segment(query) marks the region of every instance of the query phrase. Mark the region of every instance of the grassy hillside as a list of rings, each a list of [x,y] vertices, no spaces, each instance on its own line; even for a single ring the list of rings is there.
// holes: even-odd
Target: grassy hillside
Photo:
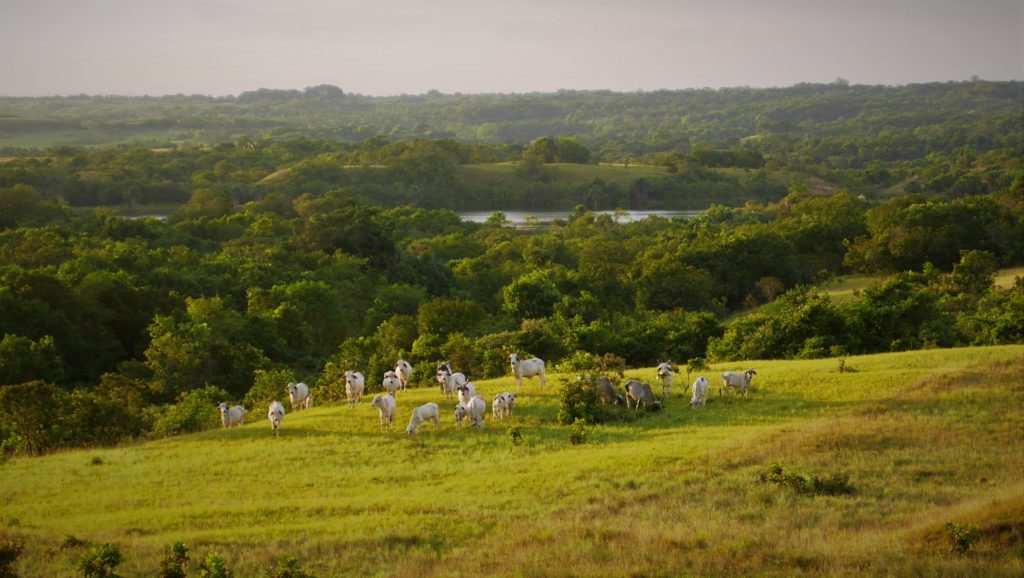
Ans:
[[[440,396],[434,388],[399,393],[399,422],[392,433],[379,433],[376,412],[367,405],[320,407],[286,417],[280,439],[272,438],[262,410],[253,410],[248,425],[119,448],[68,452],[36,459],[13,459],[0,467],[0,539],[21,538],[27,547],[16,567],[21,576],[70,576],[85,547],[70,545],[69,536],[95,544],[114,542],[126,556],[120,575],[153,576],[171,541],[184,540],[196,559],[217,551],[238,576],[264,575],[278,554],[290,554],[321,576],[478,576],[768,575],[1020,576],[1024,570],[1024,345],[901,353],[848,358],[849,372],[839,374],[837,360],[748,362],[759,372],[749,399],[719,398],[716,378],[708,407],[692,411],[677,390],[663,412],[592,427],[586,444],[570,445],[568,428],[556,425],[558,378],[542,392],[534,381],[520,395],[516,416],[502,425],[487,418],[483,432],[455,430],[451,402],[442,402],[442,430],[402,435],[412,407]],[[845,472],[854,490],[851,495],[811,496],[757,481],[757,474],[776,463],[789,471],[826,478]],[[944,524],[980,525],[982,537],[966,556],[951,555]],[[515,387],[510,377],[477,383],[484,399]],[[522,425],[523,444],[513,446],[507,425]],[[653,368],[630,373],[653,382]],[[740,365],[715,365],[709,376]]]

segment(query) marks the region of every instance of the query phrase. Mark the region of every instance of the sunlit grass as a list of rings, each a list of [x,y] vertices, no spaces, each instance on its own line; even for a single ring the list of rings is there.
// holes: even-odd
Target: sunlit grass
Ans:
[[[487,417],[483,431],[455,430],[451,412],[455,402],[443,401],[435,388],[399,392],[399,415],[392,433],[380,433],[377,415],[368,405],[319,407],[287,416],[278,440],[256,410],[245,426],[114,448],[73,451],[40,458],[12,460],[0,467],[0,520],[18,520],[0,533],[25,539],[26,551],[17,569],[24,576],[71,576],[80,548],[60,548],[68,535],[97,544],[111,541],[125,553],[122,575],[153,575],[168,544],[182,539],[197,557],[216,550],[240,576],[262,576],[280,553],[290,553],[319,575],[422,576],[591,576],[719,574],[788,575],[806,573],[849,575],[1018,575],[1024,567],[1010,545],[983,538],[974,557],[951,559],[936,532],[949,518],[985,524],[1024,503],[1024,430],[1024,346],[1008,346],[849,357],[846,365],[855,371],[839,374],[837,360],[759,361],[716,365],[708,373],[713,391],[707,408],[692,411],[682,391],[682,373],[664,411],[592,426],[586,445],[570,445],[566,427],[556,425],[558,375],[541,392],[535,380],[522,389],[516,415],[504,425]],[[856,493],[839,497],[808,497],[755,482],[757,472],[776,462],[809,475],[848,471]],[[749,367],[759,371],[748,399],[726,399],[717,392],[720,372]],[[402,434],[412,408],[429,400],[442,405],[443,428],[409,436]],[[476,383],[483,398],[516,389],[511,377]],[[511,423],[522,424],[523,444],[514,446],[506,430]],[[654,382],[654,368],[630,371],[627,375]]]

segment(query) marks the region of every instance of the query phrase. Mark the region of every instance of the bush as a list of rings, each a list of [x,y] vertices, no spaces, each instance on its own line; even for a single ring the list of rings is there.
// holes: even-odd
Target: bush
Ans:
[[[850,483],[848,474],[837,472],[826,478],[820,478],[814,475],[808,476],[796,473],[786,473],[780,464],[772,464],[768,469],[758,473],[757,479],[758,483],[769,483],[788,488],[800,494],[807,495],[826,495],[830,496],[852,494],[855,489]]]
[[[579,420],[591,423],[596,423],[600,421],[601,414],[596,389],[596,379],[589,375],[579,375],[569,381],[563,380],[560,395],[559,409],[556,418],[558,423],[564,425],[573,424]]]
[[[227,568],[222,558],[216,553],[210,552],[203,561],[199,564],[198,571],[199,578],[233,578],[233,572]]]
[[[522,444],[523,440],[522,426],[517,424],[508,427],[506,431],[509,438],[513,446],[518,446]]]
[[[170,553],[161,563],[159,578],[185,578],[189,559],[188,554],[188,550],[184,543],[180,542],[173,543],[170,547]]]
[[[267,408],[272,401],[283,401],[289,396],[286,388],[288,383],[297,381],[290,370],[276,369],[272,370],[257,370],[255,374],[254,383],[244,398],[243,405],[248,411],[260,408]]]
[[[279,555],[277,561],[277,565],[268,576],[271,578],[316,578],[315,574],[303,570],[299,568],[297,559],[295,557],[286,555]]]
[[[113,570],[122,563],[122,554],[118,548],[106,542],[102,546],[92,549],[83,555],[79,560],[77,568],[82,573],[85,578],[120,578]]]
[[[216,408],[218,404],[227,400],[228,394],[225,390],[212,386],[207,386],[181,395],[179,402],[169,407],[165,413],[157,419],[153,429],[154,436],[166,436],[197,431],[217,427],[220,423],[220,418]]]
[[[588,435],[587,422],[580,418],[578,418],[571,424],[569,438],[571,444],[576,445],[584,444],[586,442]]]
[[[4,540],[0,542],[0,578],[16,578],[17,575],[13,567],[18,558],[24,550],[24,545],[22,541],[18,540]]]
[[[975,525],[967,527],[961,526],[951,521],[947,521],[945,527],[951,546],[950,552],[961,556],[966,555],[973,545],[981,536],[979,526]]]

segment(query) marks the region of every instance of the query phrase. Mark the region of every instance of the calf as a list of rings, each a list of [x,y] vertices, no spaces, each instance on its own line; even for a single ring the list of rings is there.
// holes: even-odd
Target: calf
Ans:
[[[371,407],[377,408],[379,412],[381,430],[390,429],[392,425],[396,408],[396,403],[394,398],[390,393],[381,394],[375,395],[371,402]]]
[[[420,406],[414,410],[410,419],[409,425],[406,430],[406,434],[411,434],[417,431],[425,422],[430,420],[434,421],[436,428],[440,429],[440,422],[438,404],[430,402]]]
[[[382,385],[389,395],[394,396],[398,389],[402,388],[403,389],[401,380],[395,371],[389,371],[384,374]]]

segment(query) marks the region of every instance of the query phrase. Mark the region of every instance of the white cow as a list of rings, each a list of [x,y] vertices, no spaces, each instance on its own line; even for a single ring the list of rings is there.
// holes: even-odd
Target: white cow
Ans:
[[[746,396],[750,387],[752,378],[757,372],[753,369],[749,369],[743,373],[727,372],[722,373],[722,380],[726,396],[730,396],[730,389],[735,387],[741,389],[741,395]]]
[[[406,434],[411,434],[417,431],[426,421],[433,420],[437,429],[440,429],[440,422],[438,404],[431,402],[420,406],[414,410],[410,419],[409,425],[406,430]]]
[[[492,403],[492,412],[493,416],[497,421],[511,416],[513,412],[516,398],[516,393],[504,392],[496,395]]]
[[[650,409],[661,409],[661,402],[655,397],[649,384],[644,383],[634,380],[629,380],[625,385],[627,410],[630,408],[630,398],[636,401],[635,411],[637,411],[642,403]]]
[[[443,362],[438,365],[437,379],[441,386],[441,392],[445,395],[446,399],[451,399],[456,392],[457,388],[469,382],[464,374],[460,372],[452,372],[450,365],[446,362]]]
[[[662,386],[662,397],[667,399],[670,395],[671,387],[675,374],[670,361],[666,361],[658,364],[656,371],[657,371],[657,376]]]
[[[466,416],[469,420],[472,426],[478,429],[482,429],[486,407],[486,403],[484,399],[478,396],[475,396],[465,405],[466,409]]]
[[[460,403],[456,405],[454,412],[454,417],[456,424],[457,428],[461,429],[463,421],[466,417],[468,412],[466,405],[464,403]]]
[[[394,396],[398,389],[403,388],[402,383],[398,375],[395,371],[389,371],[384,374],[384,377],[382,383],[383,388],[391,395]]]
[[[521,360],[516,353],[512,353],[509,357],[513,375],[516,379],[518,388],[521,388],[521,383],[523,378],[531,378],[539,375],[541,389],[546,386],[545,364],[543,360],[535,357],[530,359]]]
[[[407,389],[408,384],[412,377],[413,371],[411,364],[404,360],[399,360],[394,367],[394,371],[397,375],[401,383],[401,388],[403,391]]]
[[[474,384],[467,382],[466,383],[457,387],[456,389],[459,402],[468,406],[471,399],[477,395]]]
[[[270,403],[268,411],[268,418],[272,427],[272,432],[274,436],[279,436],[279,429],[285,415],[285,407],[278,401],[274,401]]]
[[[244,415],[246,411],[243,406],[237,405],[230,407],[226,403],[222,402],[218,406],[224,430],[225,429],[237,425],[242,425],[244,422]]]
[[[705,376],[699,376],[693,384],[693,390],[691,402],[691,407],[704,407],[708,396],[709,382]]]
[[[392,425],[396,408],[396,402],[394,397],[390,393],[381,394],[375,395],[371,402],[371,406],[379,410],[381,430],[390,429]]]
[[[289,394],[289,398],[293,411],[301,409],[308,409],[312,404],[310,393],[307,385],[303,383],[289,383],[287,387]]]
[[[352,407],[361,402],[361,397],[365,388],[365,379],[362,373],[349,370],[345,372],[346,394],[349,406]]]

